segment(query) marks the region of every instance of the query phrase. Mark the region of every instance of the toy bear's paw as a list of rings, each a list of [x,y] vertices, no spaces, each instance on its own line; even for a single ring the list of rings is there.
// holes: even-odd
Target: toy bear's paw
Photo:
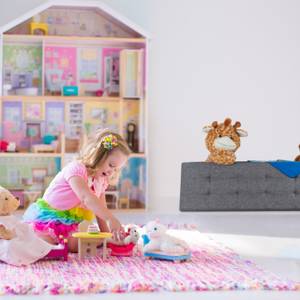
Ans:
[[[14,238],[16,236],[14,231],[9,231],[11,230],[6,229],[4,225],[0,225],[0,237],[1,239],[10,240]]]

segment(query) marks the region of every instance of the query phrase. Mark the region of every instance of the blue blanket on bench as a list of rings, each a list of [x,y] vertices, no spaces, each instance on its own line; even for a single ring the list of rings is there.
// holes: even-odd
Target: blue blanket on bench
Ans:
[[[300,173],[300,162],[290,161],[269,161],[268,163],[275,168],[287,176],[291,178],[296,178]]]

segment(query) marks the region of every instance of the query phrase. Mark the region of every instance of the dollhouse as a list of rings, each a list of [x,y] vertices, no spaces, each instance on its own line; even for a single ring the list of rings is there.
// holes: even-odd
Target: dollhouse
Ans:
[[[1,63],[2,73],[0,77],[1,91],[0,114],[1,136],[0,171],[0,184],[11,190],[21,201],[24,207],[41,195],[53,177],[64,165],[75,157],[84,138],[98,128],[108,128],[123,135],[132,149],[132,153],[117,186],[112,186],[107,195],[108,204],[114,209],[146,209],[147,137],[146,121],[147,91],[146,77],[147,69],[147,48],[149,36],[142,29],[100,2],[85,1],[80,3],[76,1],[49,1],[6,25],[0,29],[1,36],[0,45],[2,59]]]

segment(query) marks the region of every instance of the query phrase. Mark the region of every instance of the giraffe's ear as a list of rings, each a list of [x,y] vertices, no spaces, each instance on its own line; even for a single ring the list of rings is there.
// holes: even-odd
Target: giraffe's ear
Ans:
[[[214,128],[211,126],[206,126],[204,127],[203,128],[203,132],[207,133]]]
[[[247,137],[248,135],[247,131],[241,129],[237,129],[236,131],[239,136],[242,137]]]

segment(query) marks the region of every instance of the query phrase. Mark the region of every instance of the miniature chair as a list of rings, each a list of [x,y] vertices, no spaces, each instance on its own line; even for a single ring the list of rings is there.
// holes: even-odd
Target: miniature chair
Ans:
[[[118,204],[118,208],[121,209],[125,207],[127,209],[131,208],[130,207],[129,198],[127,197],[122,197],[120,198],[119,199]]]
[[[110,197],[106,197],[106,202],[108,207],[111,208],[116,209],[118,208],[119,196],[119,191],[111,190],[112,191],[107,190],[106,192],[105,190],[105,196],[109,196]]]
[[[44,23],[41,23],[31,22],[29,26],[30,26],[30,34],[32,35],[36,34],[36,30],[38,32],[40,32],[44,35],[48,35],[48,24]]]

